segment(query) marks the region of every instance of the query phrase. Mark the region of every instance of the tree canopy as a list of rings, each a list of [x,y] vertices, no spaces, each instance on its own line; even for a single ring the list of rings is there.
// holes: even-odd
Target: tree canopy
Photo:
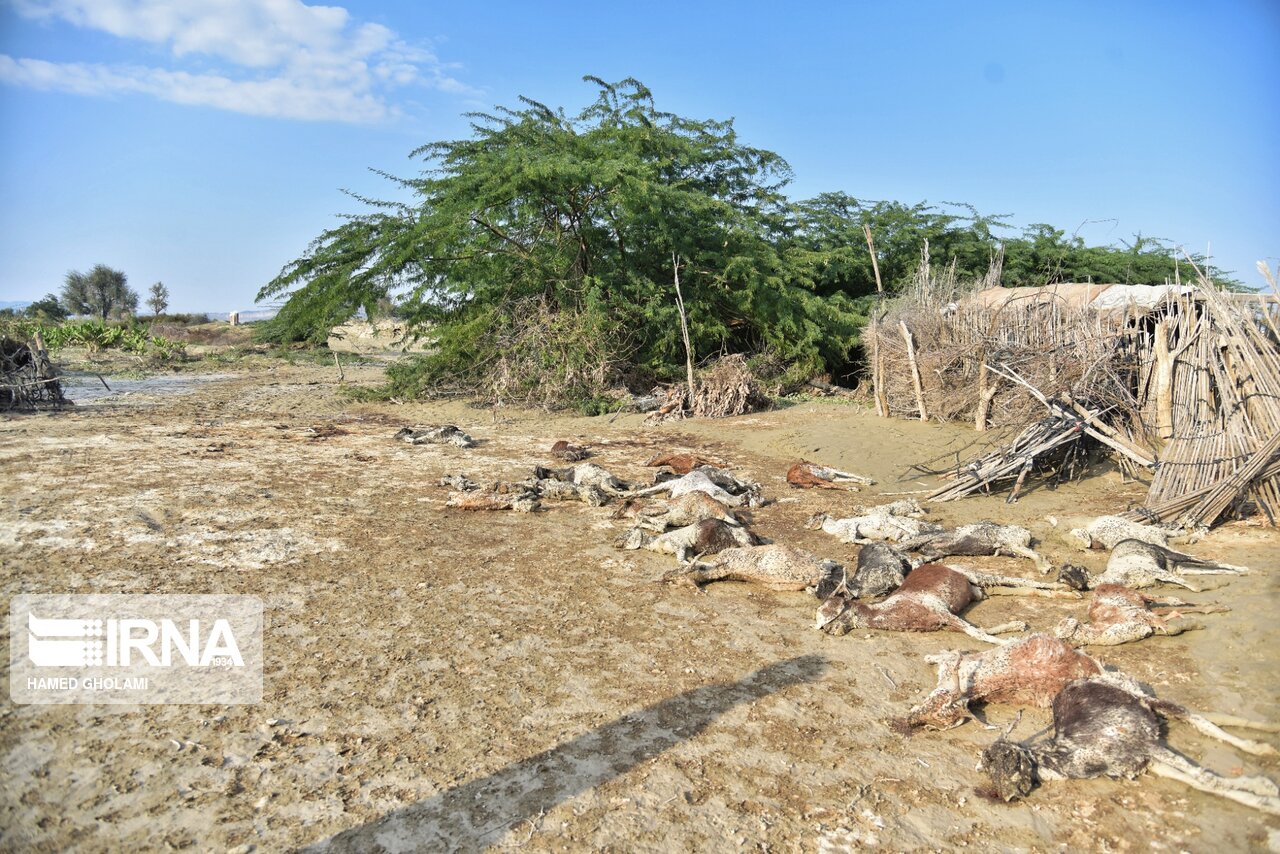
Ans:
[[[259,300],[289,295],[272,329],[283,338],[321,337],[362,308],[372,318],[390,298],[415,330],[431,328],[439,346],[414,375],[427,387],[447,374],[482,385],[495,369],[510,370],[513,348],[529,348],[528,359],[552,369],[593,375],[596,389],[609,382],[676,378],[685,362],[672,280],[678,266],[693,350],[700,357],[732,352],[767,353],[799,372],[847,369],[875,283],[862,227],[872,229],[881,275],[891,291],[909,281],[927,239],[934,258],[954,259],[962,276],[984,274],[994,254],[1004,247],[1006,285],[1072,280],[1161,282],[1173,276],[1173,254],[1160,243],[1140,238],[1130,247],[1097,249],[1048,226],[1035,225],[1016,237],[1005,216],[983,216],[968,206],[867,202],[839,192],[792,204],[783,193],[792,171],[778,154],[743,144],[730,121],[690,119],[658,110],[649,89],[633,78],[612,84],[589,76],[598,96],[575,116],[523,97],[518,108],[472,114],[470,138],[425,144],[410,155],[423,161],[422,173],[411,178],[386,177],[412,196],[406,203],[355,197],[369,208],[325,232],[260,291]],[[584,339],[593,338],[593,354],[586,359]]]
[[[69,271],[66,275],[61,298],[63,305],[73,314],[98,316],[104,321],[109,318],[136,313],[138,304],[138,294],[128,287],[126,274],[102,264],[97,264],[87,273]]]

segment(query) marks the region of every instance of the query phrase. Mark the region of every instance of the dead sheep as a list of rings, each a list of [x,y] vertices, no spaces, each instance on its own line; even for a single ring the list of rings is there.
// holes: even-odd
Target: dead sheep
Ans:
[[[741,525],[740,521],[728,506],[703,492],[690,492],[673,499],[637,508],[632,501],[622,505],[615,514],[615,518],[629,517],[634,519],[636,525],[644,529],[661,533],[669,529],[683,527],[708,519],[717,519],[732,525]]]
[[[663,580],[684,582],[699,586],[718,581],[736,581],[757,584],[776,591],[795,591],[831,589],[843,580],[845,575],[844,567],[836,562],[822,559],[796,548],[780,544],[734,547],[721,551],[711,562],[693,561],[687,568],[668,573]]]
[[[412,444],[452,444],[462,448],[473,448],[477,444],[470,436],[454,425],[440,425],[442,426],[405,427],[398,431],[393,438]]]
[[[1052,567],[1049,561],[1029,547],[1034,537],[1028,529],[1013,525],[1003,525],[987,521],[983,521],[936,533],[925,533],[901,545],[904,550],[917,550],[928,560],[935,561],[948,556],[988,556],[1005,555],[1022,557],[1032,560],[1043,573],[1047,573]]]
[[[1083,550],[1092,550],[1112,549],[1122,540],[1133,539],[1166,547],[1173,541],[1195,542],[1202,532],[1178,533],[1164,527],[1133,522],[1117,516],[1099,516],[1081,528],[1073,528],[1067,534],[1067,541]]]
[[[1118,542],[1110,554],[1104,572],[1090,582],[1091,586],[1114,584],[1136,589],[1150,587],[1160,583],[1179,585],[1195,592],[1200,590],[1184,579],[1183,575],[1228,574],[1241,574],[1249,572],[1247,568],[1202,559],[1140,540],[1129,539]]]
[[[1153,597],[1132,589],[1112,584],[1103,584],[1096,587],[1088,611],[1088,622],[1082,623],[1074,617],[1064,618],[1053,631],[1056,636],[1072,643],[1090,646],[1112,646],[1142,640],[1155,635],[1171,636],[1203,628],[1199,622],[1184,619],[1184,615],[1226,612],[1230,610],[1220,605],[1195,606],[1172,597]]]

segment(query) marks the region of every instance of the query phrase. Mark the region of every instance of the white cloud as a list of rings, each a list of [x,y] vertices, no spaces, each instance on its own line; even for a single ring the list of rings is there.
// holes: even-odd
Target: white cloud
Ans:
[[[209,106],[243,113],[297,119],[373,122],[395,115],[389,96],[392,89],[416,84],[452,94],[476,95],[475,90],[450,76],[448,68],[429,50],[406,43],[384,25],[353,22],[347,10],[334,6],[308,6],[297,0],[17,0],[15,7],[25,18],[58,21],[165,48],[173,58],[173,67],[54,62],[0,55],[0,83],[89,95],[140,93],[176,103]]]

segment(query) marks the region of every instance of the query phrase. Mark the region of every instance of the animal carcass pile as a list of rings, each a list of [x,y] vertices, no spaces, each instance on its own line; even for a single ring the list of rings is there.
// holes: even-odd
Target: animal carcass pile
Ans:
[[[859,638],[867,631],[959,632],[991,646],[980,654],[943,649],[925,658],[938,667],[938,686],[892,725],[903,730],[946,729],[964,724],[978,703],[1052,709],[1054,732],[1020,744],[1001,735],[982,752],[982,764],[991,779],[990,795],[1005,801],[1027,797],[1043,781],[1100,776],[1135,777],[1147,770],[1268,813],[1280,815],[1280,786],[1262,776],[1221,776],[1165,746],[1160,718],[1182,722],[1247,754],[1275,755],[1272,745],[1232,735],[1221,726],[1280,731],[1275,727],[1234,717],[1200,715],[1177,703],[1156,697],[1142,684],[1074,647],[1133,643],[1207,627],[1185,616],[1227,611],[1214,603],[1193,604],[1171,596],[1144,593],[1140,590],[1170,583],[1196,591],[1192,578],[1202,575],[1236,575],[1249,571],[1173,550],[1166,529],[1106,516],[1068,535],[1081,548],[1110,550],[1104,571],[1095,576],[1068,562],[1050,580],[1000,575],[951,563],[951,557],[1013,556],[1030,560],[1045,576],[1055,571],[1026,528],[984,521],[949,529],[927,520],[925,509],[912,499],[866,507],[848,518],[819,513],[808,524],[839,541],[860,546],[854,567],[763,536],[757,528],[771,504],[760,484],[692,453],[654,456],[648,463],[662,466],[649,486],[628,482],[593,462],[559,468],[537,465],[522,479],[479,484],[462,475],[445,476],[440,485],[453,488],[446,505],[463,510],[538,511],[545,500],[577,500],[592,506],[612,505],[610,521],[623,526],[614,547],[668,555],[677,563],[661,579],[700,588],[713,582],[736,581],[811,597],[816,610],[815,627],[830,636]],[[972,603],[990,595],[1079,599],[1092,594],[1079,613],[1034,631],[1024,618],[984,628],[963,616]],[[456,440],[454,431],[419,427],[420,432],[468,451],[476,445]],[[794,466],[786,479],[792,486],[813,486],[814,470],[797,479]],[[843,473],[823,469],[822,483],[836,482]],[[562,458],[565,443],[557,443],[548,455]],[[573,456],[591,451],[578,446]]]

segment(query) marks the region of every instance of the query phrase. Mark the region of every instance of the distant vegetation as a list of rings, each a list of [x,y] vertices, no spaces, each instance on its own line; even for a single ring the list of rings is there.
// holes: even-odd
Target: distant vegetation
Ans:
[[[784,381],[826,371],[843,377],[855,369],[855,346],[877,292],[864,226],[872,231],[881,277],[889,294],[909,283],[927,239],[933,259],[954,262],[960,279],[980,277],[1003,248],[1003,285],[1036,285],[1064,281],[1162,283],[1177,276],[1177,254],[1164,242],[1140,236],[1127,245],[1096,247],[1045,223],[1017,230],[1002,216],[983,215],[970,207],[861,200],[840,192],[792,203],[782,192],[792,173],[780,155],[743,144],[730,121],[694,120],[658,110],[648,89],[633,79],[614,84],[588,77],[598,88],[597,99],[573,117],[527,98],[518,108],[473,115],[471,138],[430,143],[412,153],[427,165],[418,178],[389,178],[415,196],[410,204],[359,198],[370,209],[323,233],[259,293],[259,300],[289,296],[279,314],[260,329],[270,341],[316,340],[361,309],[373,318],[392,301],[414,330],[432,330],[435,352],[392,369],[389,393],[413,395],[456,391],[509,400],[545,399],[549,382],[563,402],[589,408],[611,387],[680,379],[686,365],[674,284],[679,276],[693,353],[702,359],[728,353],[753,354]]]

